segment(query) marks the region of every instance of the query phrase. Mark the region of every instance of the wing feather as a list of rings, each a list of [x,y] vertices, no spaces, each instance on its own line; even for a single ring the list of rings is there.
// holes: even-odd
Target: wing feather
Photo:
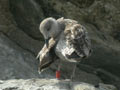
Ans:
[[[74,23],[76,24],[72,24],[72,26],[71,26],[67,28],[66,28],[65,32],[66,40],[67,44],[72,46],[75,50],[75,51],[77,54],[78,55],[83,58],[86,57],[88,57],[90,55],[91,51],[91,46],[90,41],[88,37],[87,33],[85,29],[82,25],[78,24]]]
[[[49,41],[49,46],[47,49],[46,45],[44,45],[40,52],[38,54],[36,58],[37,59],[39,59],[39,70],[40,72],[44,70],[46,68],[50,66],[54,61],[56,57],[56,54],[55,56],[53,49],[54,51],[54,47],[56,42],[52,37]]]

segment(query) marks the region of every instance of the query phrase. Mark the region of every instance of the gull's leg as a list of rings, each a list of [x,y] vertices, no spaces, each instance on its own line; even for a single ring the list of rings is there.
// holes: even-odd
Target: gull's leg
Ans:
[[[58,68],[56,72],[56,78],[59,79],[60,79],[60,71],[61,65],[61,61],[59,61]]]
[[[61,61],[59,59],[58,69],[56,70],[60,71],[61,65]]]
[[[72,81],[75,75],[75,71],[77,66],[77,63],[75,63],[73,70],[71,77],[71,79]]]

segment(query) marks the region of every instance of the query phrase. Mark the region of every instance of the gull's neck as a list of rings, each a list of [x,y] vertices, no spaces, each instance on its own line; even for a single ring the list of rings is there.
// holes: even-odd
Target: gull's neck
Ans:
[[[57,22],[58,26],[58,32],[54,38],[59,39],[59,38],[61,34],[64,30],[65,25],[59,22]]]

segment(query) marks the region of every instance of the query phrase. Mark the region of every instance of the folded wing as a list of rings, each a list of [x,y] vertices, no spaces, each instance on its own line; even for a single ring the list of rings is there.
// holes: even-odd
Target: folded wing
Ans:
[[[68,26],[65,30],[64,32],[66,37],[66,42],[68,46],[72,46],[75,50],[71,55],[67,55],[69,59],[70,58],[75,58],[75,57],[79,58],[83,58],[88,57],[91,53],[91,44],[86,31],[84,27],[82,25],[75,23],[76,24],[72,24],[72,26]]]
[[[54,52],[54,46],[56,42],[52,37],[49,41],[49,47],[46,47],[46,45],[44,45],[40,52],[38,54],[36,58],[37,59],[39,59],[39,70],[38,68],[39,72],[41,72],[51,65],[54,61],[56,57],[55,53]]]

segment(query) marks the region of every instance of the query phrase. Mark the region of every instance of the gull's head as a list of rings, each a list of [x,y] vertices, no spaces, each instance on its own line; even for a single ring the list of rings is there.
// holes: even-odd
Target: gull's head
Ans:
[[[44,19],[41,23],[39,28],[41,33],[43,34],[45,41],[46,45],[48,46],[49,39],[51,38],[55,38],[59,32],[58,28],[59,30],[58,26],[58,22],[56,21],[57,20],[51,17],[50,18]]]

